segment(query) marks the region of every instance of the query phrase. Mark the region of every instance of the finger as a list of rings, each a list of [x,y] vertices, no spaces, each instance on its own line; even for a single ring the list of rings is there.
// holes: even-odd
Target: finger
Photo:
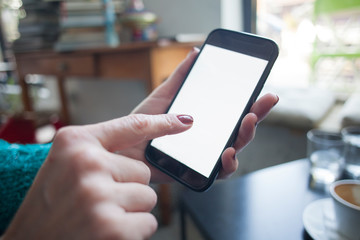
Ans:
[[[70,159],[68,162],[72,177],[78,177],[85,172],[92,173],[104,173],[117,182],[134,182],[144,184],[149,184],[151,177],[151,173],[149,167],[144,162],[136,160],[132,158],[107,151],[100,147],[94,147],[92,141],[90,144],[82,143],[83,147],[73,147],[72,152],[70,155],[65,156],[63,152],[57,152],[65,159]],[[63,167],[66,165],[63,160],[57,163],[57,167]],[[54,189],[55,192],[58,189]]]
[[[115,204],[111,203],[97,205],[96,210],[99,216],[99,221],[95,222],[95,225],[90,229],[97,234],[95,238],[98,239],[148,239],[154,234],[156,230],[158,225],[155,217],[151,213],[145,212],[125,212],[122,208]]]
[[[278,95],[270,94],[266,94],[254,103],[250,111],[250,113],[245,116],[240,127],[237,139],[234,145],[236,151],[239,151],[245,147],[249,143],[254,139],[257,124],[263,120],[269,113],[272,108],[278,103],[279,99]]]
[[[240,126],[238,134],[237,139],[235,142],[234,147],[236,151],[239,151],[245,147],[248,143],[252,141],[255,135],[256,126],[258,121],[258,119],[257,115],[253,113],[248,113],[244,118]]]
[[[268,114],[273,107],[278,103],[279,99],[280,98],[276,95],[268,93],[269,94],[267,94],[263,96],[254,103],[250,111],[250,112],[255,113],[258,119],[258,122],[261,122]]]
[[[131,182],[143,184],[147,185],[150,181],[151,177],[151,172],[148,166],[144,162],[135,160],[122,155],[120,155],[113,153],[104,151],[102,159],[106,159],[106,161],[102,161],[102,164],[105,164],[107,167],[107,171],[111,173],[113,180],[117,182]]]
[[[103,123],[92,125],[89,129],[95,137],[99,140],[103,147],[110,151],[120,150],[137,144],[141,142],[156,138],[161,136],[179,133],[189,129],[192,125],[193,121],[192,117],[187,115],[164,114],[158,115],[154,115],[135,114]]]
[[[157,200],[157,196],[155,192],[152,188],[148,186],[143,184],[133,183],[114,183],[113,197],[121,208],[128,212],[149,212],[153,209],[156,204]]]
[[[242,149],[254,138],[255,134],[256,127],[257,121],[257,116],[253,113],[248,113],[244,118],[241,124],[238,134],[236,142],[234,143],[234,147],[227,148],[222,155],[222,168],[219,174],[218,178],[226,178],[236,171],[238,167],[238,161],[236,158],[236,153]]]
[[[219,173],[218,178],[227,178],[231,176],[237,169],[239,164],[237,159],[236,158],[236,150],[232,147],[230,147],[225,150],[222,155],[222,167]]]
[[[125,235],[122,239],[149,239],[156,231],[158,226],[156,218],[150,213],[138,212],[129,212],[125,214],[126,218],[122,218],[124,222],[118,226],[126,226]]]

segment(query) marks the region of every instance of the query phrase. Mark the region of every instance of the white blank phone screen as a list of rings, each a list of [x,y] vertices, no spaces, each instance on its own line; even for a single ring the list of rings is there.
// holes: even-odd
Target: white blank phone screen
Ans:
[[[178,134],[161,137],[153,140],[152,145],[161,151],[208,178],[211,173],[239,119],[266,66],[268,61],[236,52],[211,45],[206,44],[182,87],[168,113],[187,114],[192,116],[194,120],[193,126],[188,131]]]

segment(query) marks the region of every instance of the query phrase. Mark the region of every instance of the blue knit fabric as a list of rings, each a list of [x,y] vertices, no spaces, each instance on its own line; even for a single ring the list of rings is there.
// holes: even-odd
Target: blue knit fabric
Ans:
[[[23,200],[37,173],[48,154],[51,144],[31,144],[27,145],[17,144],[12,144],[0,139],[0,235],[4,232],[16,212]]]

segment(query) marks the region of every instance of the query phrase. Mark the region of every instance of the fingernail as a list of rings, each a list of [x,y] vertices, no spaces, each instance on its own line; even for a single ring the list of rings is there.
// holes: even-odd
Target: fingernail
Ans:
[[[193,47],[190,51],[189,53],[188,51],[187,57],[188,57],[192,54],[194,53],[195,49],[195,47]]]
[[[277,94],[276,96],[277,100],[276,101],[273,106],[274,106],[279,102],[279,98]]]
[[[189,53],[188,52],[188,56],[189,56],[195,52],[199,52],[199,49],[197,47],[193,47]]]
[[[193,124],[193,118],[191,116],[187,115],[178,115],[177,118],[184,124],[189,125]]]

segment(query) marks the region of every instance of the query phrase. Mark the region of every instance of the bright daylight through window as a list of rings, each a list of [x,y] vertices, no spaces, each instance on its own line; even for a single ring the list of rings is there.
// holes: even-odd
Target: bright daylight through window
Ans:
[[[257,0],[257,33],[273,39],[279,44],[280,50],[280,56],[271,76],[269,83],[276,85],[298,87],[318,87],[333,91],[339,95],[347,96],[359,88],[360,84],[360,0],[341,1],[337,0]]]

